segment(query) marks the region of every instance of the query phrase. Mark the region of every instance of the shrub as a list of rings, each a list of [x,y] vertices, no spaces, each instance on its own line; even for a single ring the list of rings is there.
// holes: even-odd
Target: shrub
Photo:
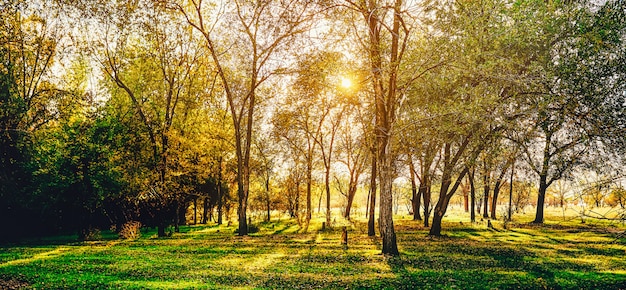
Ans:
[[[124,239],[136,239],[140,237],[141,235],[140,228],[141,230],[141,223],[137,221],[130,221],[123,224],[118,234],[119,238]]]

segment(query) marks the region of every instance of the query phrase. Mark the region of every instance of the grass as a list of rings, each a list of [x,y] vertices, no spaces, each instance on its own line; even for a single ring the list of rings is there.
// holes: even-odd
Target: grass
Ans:
[[[0,288],[67,289],[229,289],[245,288],[272,289],[280,288],[297,289],[319,288],[408,289],[626,289],[626,240],[621,226],[587,222],[581,225],[579,218],[558,219],[543,226],[529,226],[523,216],[517,224],[509,224],[505,230],[501,222],[495,221],[495,229],[488,229],[484,222],[471,224],[451,216],[444,226],[445,238],[429,238],[421,223],[400,217],[395,220],[401,257],[393,258],[380,255],[380,239],[367,237],[364,220],[352,224],[342,221],[336,222],[349,225],[349,244],[346,249],[340,242],[341,232],[338,227],[321,231],[321,218],[313,221],[307,233],[302,233],[296,222],[291,220],[259,224],[259,231],[246,237],[234,236],[236,225],[229,227],[222,225],[187,226],[170,238],[156,238],[155,231],[144,231],[142,238],[135,240],[117,240],[109,233],[103,231],[103,240],[90,242],[73,242],[71,237],[60,237],[0,248]]]

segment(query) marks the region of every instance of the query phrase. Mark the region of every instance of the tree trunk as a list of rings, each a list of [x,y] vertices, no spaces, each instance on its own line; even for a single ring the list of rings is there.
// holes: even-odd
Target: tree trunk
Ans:
[[[381,166],[380,171],[381,190],[380,215],[380,219],[379,219],[382,242],[382,253],[395,256],[399,255],[393,221],[393,203],[392,186],[391,157],[387,149],[382,149],[380,155]],[[384,148],[388,148],[387,139],[378,143]]]
[[[434,209],[433,216],[432,226],[430,227],[429,236],[441,236],[441,232],[442,226],[441,227],[443,217],[447,209],[449,198],[447,195],[447,192],[450,185],[450,181],[442,181],[442,186],[440,192],[440,196],[436,205]]]
[[[158,234],[157,232],[158,237],[165,237],[166,235],[166,234],[165,230],[166,226],[164,222],[159,222],[159,223],[157,227]]]
[[[470,199],[471,197],[470,206],[470,213],[471,221],[473,224],[476,220],[476,215],[475,206],[476,202],[475,193],[474,174],[473,170],[471,170],[468,177],[470,185]]]
[[[347,220],[350,220],[350,216],[351,208],[353,203],[357,188],[357,186],[356,182],[352,182],[352,180],[348,190],[347,202],[346,209],[344,216]]]
[[[312,178],[312,158],[311,154],[312,154],[311,150],[309,150],[309,155],[307,158],[307,174],[306,195],[306,225],[308,226],[312,217],[312,198],[311,194]]]
[[[197,223],[197,198],[196,196],[193,200],[193,211],[194,215],[193,220],[193,224],[196,225]]]
[[[266,198],[266,204],[267,216],[266,221],[269,222],[271,218],[271,208],[270,189],[270,182],[269,177],[268,177],[265,182]]]
[[[432,236],[441,236],[442,225],[441,227],[443,215],[441,215],[435,210],[433,217],[432,225],[430,228],[429,235]]]
[[[466,187],[464,187],[463,194],[464,210],[466,213],[469,212],[469,193]]]
[[[413,216],[413,220],[419,221],[423,220],[422,219],[420,212],[421,203],[422,193],[417,187],[417,185],[413,181],[412,188],[412,204]]]
[[[441,236],[441,226],[442,220],[447,210],[450,200],[458,188],[462,180],[468,172],[470,170],[466,167],[459,175],[453,186],[450,178],[451,174],[452,168],[444,169],[442,180],[442,184],[440,192],[440,196],[434,211],[433,217],[433,221],[429,235],[434,236]]]
[[[297,182],[296,180],[295,189],[296,193],[295,200],[295,217],[298,218],[298,222],[300,219],[300,206],[299,208],[300,202],[300,190],[299,192],[300,185],[299,178]]]
[[[239,182],[238,189],[238,195],[239,199],[238,208],[238,223],[239,221],[238,230],[238,236],[244,236],[248,234],[247,206],[247,202],[249,186],[249,174],[247,166],[243,168],[243,173]]]
[[[430,178],[429,174],[425,174],[423,177],[423,181],[420,185],[420,191],[422,192],[424,212],[423,213],[424,227],[429,227],[430,205],[431,195]]]
[[[501,185],[502,185],[500,181],[496,181],[495,185],[494,186],[490,212],[492,220],[493,219],[497,219],[496,211],[497,205],[497,201],[499,194],[500,188],[501,190]]]
[[[413,220],[422,220],[420,213],[420,209],[422,192],[419,190],[415,180],[416,171],[415,168],[411,155],[408,156],[409,160],[409,166],[411,177],[411,182],[412,198],[411,200],[412,204],[413,216]]]
[[[512,209],[513,189],[513,182],[515,166],[515,162],[514,160],[511,168],[511,172],[509,188],[509,198],[508,217],[508,221],[511,221],[512,215]]]
[[[371,175],[370,182],[370,198],[369,209],[368,232],[368,236],[376,236],[375,229],[375,209],[376,203],[377,181],[377,159],[374,153],[372,159]]]
[[[326,201],[326,223],[330,228],[331,226],[331,213],[330,192],[330,167],[326,167],[325,177],[325,181]]]
[[[203,216],[201,222],[203,224],[207,224],[208,220],[209,204],[209,198],[207,197],[205,197],[203,203]]]
[[[534,221],[531,223],[536,224],[543,224],[544,220],[544,208],[546,191],[548,186],[546,180],[547,180],[547,176],[542,174],[540,177],[540,180],[538,196],[536,212],[536,217]]]
[[[483,218],[487,218],[489,217],[488,212],[489,194],[490,190],[490,181],[489,174],[487,171],[483,177],[484,187],[483,207]]]
[[[218,166],[219,166],[218,170],[217,191],[217,209],[218,213],[217,224],[221,225],[223,221],[223,208],[224,198],[222,190],[222,162],[223,160],[221,155],[218,160]]]
[[[174,227],[174,231],[177,233],[181,232],[180,231],[179,227],[180,223],[180,206],[178,201],[176,201],[175,204],[175,212]]]

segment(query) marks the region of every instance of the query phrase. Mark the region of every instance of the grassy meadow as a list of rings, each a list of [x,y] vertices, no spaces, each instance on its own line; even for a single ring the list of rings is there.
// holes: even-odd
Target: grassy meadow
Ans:
[[[237,225],[208,225],[186,226],[169,238],[157,238],[154,230],[143,230],[141,238],[134,240],[119,240],[113,233],[103,231],[101,240],[77,243],[74,236],[61,236],[29,241],[0,248],[0,289],[246,289],[250,288],[267,289],[285,288],[292,289],[326,288],[403,289],[626,289],[626,239],[623,225],[590,220],[584,222],[555,210],[542,227],[528,225],[531,216],[517,216],[515,223],[494,222],[494,229],[487,228],[486,222],[468,223],[465,212],[451,213],[444,225],[445,238],[427,238],[428,229],[404,216],[398,216],[395,221],[401,257],[391,258],[380,255],[380,239],[367,237],[365,219],[350,223],[338,219],[332,229],[321,230],[322,217],[315,219],[305,234],[295,220],[285,219],[267,223],[258,223],[259,231],[246,237],[239,237],[234,234]],[[348,247],[341,245],[341,226],[348,226]]]

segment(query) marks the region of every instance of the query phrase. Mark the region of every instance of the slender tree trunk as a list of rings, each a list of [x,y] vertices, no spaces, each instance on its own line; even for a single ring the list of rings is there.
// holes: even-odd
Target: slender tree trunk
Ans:
[[[266,203],[267,215],[266,221],[269,222],[271,218],[271,208],[270,189],[270,182],[269,177],[268,177],[265,182],[266,199]]]
[[[423,180],[421,184],[420,183],[420,188],[421,194],[423,198],[423,204],[424,210],[423,215],[424,227],[429,227],[430,207],[431,196],[430,175],[427,173],[423,175]]]
[[[193,211],[194,215],[193,220],[193,224],[196,225],[197,223],[197,198],[196,196],[193,200]]]
[[[463,194],[464,210],[466,213],[469,212],[469,193],[466,187],[464,185]]]
[[[486,171],[484,176],[483,177],[484,188],[483,205],[483,218],[488,218],[488,205],[489,201],[490,183],[489,173],[490,172]]]
[[[312,181],[312,158],[311,154],[312,154],[311,150],[309,150],[309,155],[307,158],[307,174],[306,195],[306,201],[307,205],[306,210],[306,225],[308,226],[312,217],[312,195],[311,191]]]
[[[203,224],[207,224],[208,220],[209,206],[209,197],[205,197],[203,203],[203,215],[201,223]]]
[[[421,203],[422,193],[418,188],[415,182],[413,180],[412,185],[412,200],[413,220],[419,221],[423,220],[422,219],[420,212]]]
[[[372,162],[370,182],[370,198],[369,209],[368,232],[368,236],[376,236],[375,229],[375,210],[376,202],[377,180],[377,159],[375,153],[372,156]]]
[[[411,182],[412,198],[411,200],[412,204],[413,216],[413,220],[422,220],[420,213],[420,209],[421,201],[422,191],[419,190],[415,180],[416,170],[410,153],[408,157],[409,166],[411,177]]]
[[[330,192],[330,167],[326,167],[325,177],[325,181],[326,201],[326,225],[330,227],[331,225],[331,213]],[[329,163],[330,166],[330,160],[328,163]]]
[[[299,192],[300,184],[299,179],[297,180],[295,184],[296,197],[295,198],[295,217],[299,219],[297,220],[300,220],[300,206],[299,208],[300,202],[300,190]]]
[[[222,190],[222,165],[223,159],[221,155],[218,160],[218,169],[217,190],[217,209],[218,213],[217,224],[220,225],[223,223],[223,208],[224,198]]]
[[[508,216],[508,221],[511,221],[512,215],[512,210],[513,190],[513,182],[515,166],[515,161],[513,161],[511,172],[509,188],[509,197]]]
[[[239,221],[238,230],[238,236],[244,236],[248,234],[247,204],[247,200],[249,187],[249,167],[241,165],[242,172],[237,174],[239,179],[238,184],[238,196],[239,200],[238,205],[238,223]]]
[[[470,199],[471,197],[470,206],[470,213],[471,221],[473,224],[476,220],[476,210],[475,212],[476,197],[475,193],[476,193],[474,181],[474,173],[473,169],[472,169],[469,174],[468,178],[470,185]]]
[[[180,223],[180,206],[178,201],[175,201],[175,212],[174,227],[174,231],[177,233],[181,232],[180,231],[179,227]]]

